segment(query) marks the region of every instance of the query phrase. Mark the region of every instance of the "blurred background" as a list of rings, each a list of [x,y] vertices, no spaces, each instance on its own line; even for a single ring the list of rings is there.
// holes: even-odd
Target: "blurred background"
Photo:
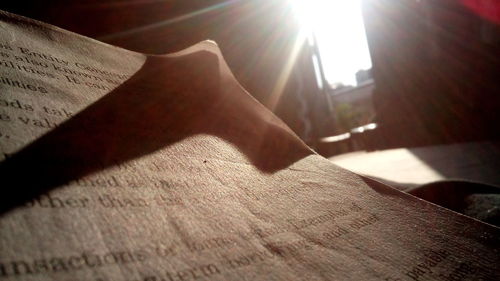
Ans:
[[[0,9],[37,19],[108,43],[139,52],[161,54],[179,50],[206,39],[215,40],[240,83],[258,100],[282,119],[310,146],[335,163],[359,173],[372,176],[405,190],[426,183],[457,178],[500,185],[500,146],[498,141],[500,117],[500,5],[498,0],[209,0],[64,0],[44,1],[2,0]]]
[[[321,153],[333,155],[351,150],[417,146],[497,138],[500,102],[500,4],[494,0],[228,0],[80,0],[40,1],[4,0],[0,5],[2,9],[53,24],[66,29],[135,51],[160,54],[176,51],[205,39],[211,39],[217,42],[235,75],[248,91],[285,121],[301,138]],[[359,137],[355,134],[366,135],[353,143],[349,139]],[[329,141],[323,137],[340,136]],[[335,145],[328,145],[333,140],[340,142]]]

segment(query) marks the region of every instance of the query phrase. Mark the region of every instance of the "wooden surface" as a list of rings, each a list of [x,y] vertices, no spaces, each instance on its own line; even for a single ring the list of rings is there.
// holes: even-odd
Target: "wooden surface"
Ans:
[[[330,158],[332,162],[351,171],[379,179],[389,184],[404,190],[419,185],[441,180],[456,179],[462,179],[496,185],[500,185],[500,142],[471,142],[467,143],[423,147],[410,149],[403,148],[369,152],[355,152],[341,155]]]

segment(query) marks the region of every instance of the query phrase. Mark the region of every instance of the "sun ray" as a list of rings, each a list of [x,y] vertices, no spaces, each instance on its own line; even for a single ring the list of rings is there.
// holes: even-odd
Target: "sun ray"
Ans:
[[[124,31],[111,34],[100,37],[99,40],[103,40],[103,41],[115,39],[122,37],[127,36],[134,34],[139,33],[153,29],[166,26],[171,24],[183,21],[200,15],[220,9],[241,1],[242,0],[229,0],[224,2],[223,2],[206,7],[198,10],[169,19],[131,29]]]
[[[283,68],[277,80],[269,99],[268,104],[270,110],[274,111],[282,95],[289,78],[291,74],[297,58],[300,53],[305,42],[307,38],[306,34],[302,29],[297,35],[292,49],[284,67]]]

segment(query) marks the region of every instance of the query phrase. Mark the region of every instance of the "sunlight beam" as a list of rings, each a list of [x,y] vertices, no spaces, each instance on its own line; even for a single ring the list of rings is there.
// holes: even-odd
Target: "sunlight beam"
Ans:
[[[212,11],[220,9],[238,2],[242,0],[229,0],[224,2],[213,5],[185,14],[169,19],[154,23],[131,29],[124,31],[111,34],[100,37],[99,40],[103,41],[110,40],[130,35],[165,26],[192,18]]]
[[[279,101],[282,95],[289,78],[291,74],[296,61],[299,54],[302,49],[302,47],[305,42],[307,38],[306,34],[302,31],[298,33],[298,34],[286,63],[281,72],[271,94],[268,104],[270,110],[274,112]]]

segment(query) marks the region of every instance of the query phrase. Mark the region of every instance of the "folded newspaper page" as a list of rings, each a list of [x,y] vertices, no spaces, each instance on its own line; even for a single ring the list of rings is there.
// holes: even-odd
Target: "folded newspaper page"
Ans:
[[[206,41],[179,52],[165,55],[145,55],[118,48],[29,19],[0,12],[0,184],[2,188],[0,220],[0,280],[145,281],[237,280],[500,280],[500,229],[444,209],[338,167],[309,149],[287,126],[248,94],[235,80],[215,43]]]

